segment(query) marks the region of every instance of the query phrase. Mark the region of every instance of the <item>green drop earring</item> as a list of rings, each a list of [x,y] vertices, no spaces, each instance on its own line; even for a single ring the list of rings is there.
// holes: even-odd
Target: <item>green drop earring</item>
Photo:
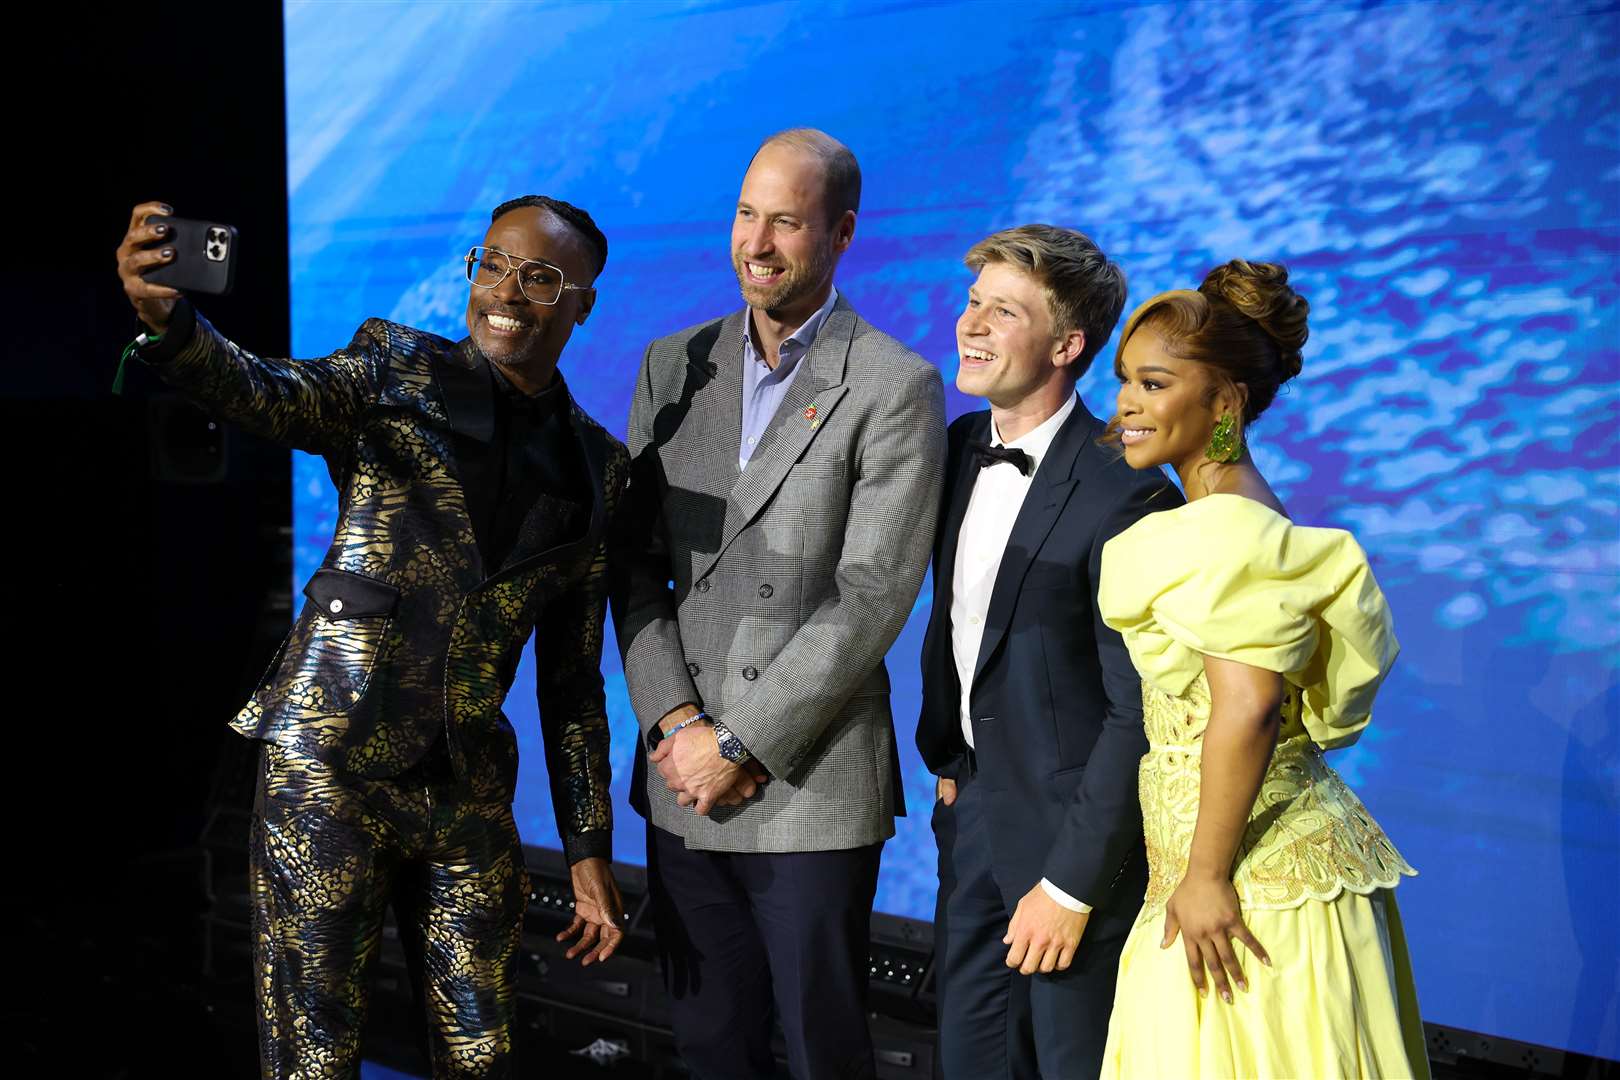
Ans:
[[[1206,458],[1219,463],[1232,463],[1239,459],[1243,451],[1243,444],[1234,415],[1227,413],[1222,416],[1213,429],[1210,442],[1206,450]]]

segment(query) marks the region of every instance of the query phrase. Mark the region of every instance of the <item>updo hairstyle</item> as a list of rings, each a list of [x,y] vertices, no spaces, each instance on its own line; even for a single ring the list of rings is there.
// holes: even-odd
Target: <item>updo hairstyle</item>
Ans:
[[[1150,328],[1161,337],[1169,354],[1208,365],[1220,381],[1248,390],[1242,420],[1246,428],[1268,408],[1281,385],[1301,372],[1302,348],[1308,337],[1308,302],[1287,284],[1288,274],[1284,265],[1234,259],[1210,271],[1197,291],[1175,290],[1150,298],[1133,313],[1122,332],[1117,357],[1122,357],[1126,343],[1137,329]],[[1120,359],[1116,358],[1116,373],[1124,377]]]

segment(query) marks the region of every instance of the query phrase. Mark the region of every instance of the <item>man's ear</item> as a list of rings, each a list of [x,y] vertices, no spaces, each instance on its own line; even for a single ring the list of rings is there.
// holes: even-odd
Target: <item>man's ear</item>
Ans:
[[[577,325],[583,325],[592,311],[596,297],[596,291],[593,285],[589,290],[577,293],[579,309],[575,320]]]
[[[834,247],[840,254],[847,250],[852,242],[855,231],[857,214],[853,211],[846,210],[834,227]]]
[[[1086,340],[1084,331],[1076,328],[1060,338],[1054,348],[1053,363],[1055,367],[1068,367],[1078,362],[1084,351]]]

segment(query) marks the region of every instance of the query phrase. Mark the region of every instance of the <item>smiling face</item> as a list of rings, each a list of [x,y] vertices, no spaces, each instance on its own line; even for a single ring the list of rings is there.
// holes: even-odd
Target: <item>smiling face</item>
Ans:
[[[558,361],[575,325],[584,323],[596,298],[594,291],[564,290],[556,305],[539,305],[528,300],[520,290],[516,274],[510,274],[492,290],[470,284],[466,323],[474,343],[487,358],[498,365],[521,388],[533,394],[549,385]],[[589,284],[594,280],[594,264],[586,240],[544,207],[523,207],[509,212],[492,223],[482,243],[511,255],[514,263],[526,259],[542,261],[561,269],[568,283]]]
[[[1058,336],[1041,282],[1020,269],[1004,262],[989,262],[981,268],[955,330],[961,362],[955,385],[965,394],[988,399],[998,409],[1014,409],[1027,402],[1051,403],[1050,415],[1073,389],[1073,366],[1084,346],[1084,333],[1077,330]]]
[[[1232,390],[1214,380],[1206,364],[1172,355],[1166,348],[1163,338],[1148,325],[1134,331],[1123,347],[1115,370],[1120,378],[1115,425],[1120,434],[1127,463],[1140,470],[1170,463],[1184,479],[1193,474],[1204,459],[1214,426],[1224,412],[1234,412]]]
[[[837,223],[829,223],[826,206],[826,184],[823,166],[813,154],[785,144],[768,144],[759,151],[744,178],[733,223],[731,245],[733,264],[746,304],[775,316],[809,316],[826,296],[837,261],[852,241],[856,214],[847,210]]]

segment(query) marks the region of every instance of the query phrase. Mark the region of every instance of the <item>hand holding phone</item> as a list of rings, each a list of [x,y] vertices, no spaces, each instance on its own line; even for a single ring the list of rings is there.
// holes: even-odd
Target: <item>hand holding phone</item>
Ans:
[[[237,252],[237,230],[227,225],[175,217],[171,206],[157,202],[146,202],[134,208],[127,231],[117,251],[118,269],[126,294],[143,323],[160,332],[166,329],[176,300],[186,291],[223,294],[233,285]]]

